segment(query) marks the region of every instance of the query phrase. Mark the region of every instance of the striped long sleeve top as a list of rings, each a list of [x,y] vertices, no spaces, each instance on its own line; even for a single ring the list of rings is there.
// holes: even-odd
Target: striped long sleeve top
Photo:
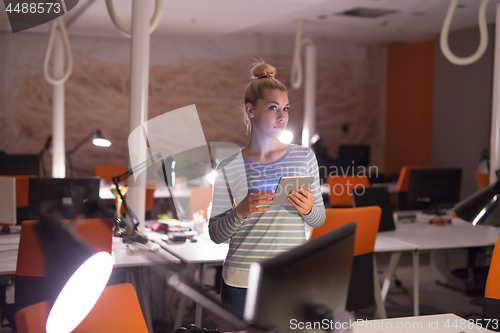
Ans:
[[[318,165],[313,151],[306,147],[291,145],[284,157],[275,163],[263,164],[252,162],[242,157],[241,152],[236,153],[220,162],[217,168],[217,173],[214,185],[211,217],[209,223],[209,231],[211,239],[216,243],[221,243],[229,240],[229,251],[223,266],[223,278],[225,283],[231,286],[246,288],[250,263],[255,262],[260,262],[286,251],[305,242],[305,233],[304,222],[313,227],[321,226],[325,219],[325,210],[320,187]],[[268,212],[254,213],[244,220],[236,214],[236,206],[244,200],[249,193],[261,190],[275,190],[281,177],[290,176],[305,176],[313,174],[314,178],[310,189],[315,199],[311,212],[307,215],[300,214],[293,205],[271,205]]]

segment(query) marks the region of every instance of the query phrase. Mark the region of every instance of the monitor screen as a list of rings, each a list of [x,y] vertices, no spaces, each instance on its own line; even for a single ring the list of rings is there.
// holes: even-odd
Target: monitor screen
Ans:
[[[362,166],[369,166],[370,160],[370,145],[339,145],[338,155],[339,159],[347,163],[347,165]]]
[[[332,311],[345,309],[352,265],[356,223],[350,223],[309,242],[264,262],[251,264],[244,313],[244,320],[252,324],[269,329],[274,329],[278,332],[289,332],[295,323],[302,322],[318,322],[317,310],[322,307]]]
[[[427,170],[410,170],[408,194],[408,205],[416,205],[421,209],[452,208],[455,203],[459,202],[460,196],[461,179],[462,169],[431,169]]]
[[[12,154],[14,155],[6,154],[0,154],[0,175],[29,175],[40,176],[40,160],[38,155],[28,154]]]
[[[30,178],[29,183],[29,219],[39,219],[41,211],[52,208],[57,210],[62,214],[62,218],[67,219],[71,219],[78,215],[81,211],[83,203],[87,200],[99,200],[99,188],[100,182],[99,178]]]

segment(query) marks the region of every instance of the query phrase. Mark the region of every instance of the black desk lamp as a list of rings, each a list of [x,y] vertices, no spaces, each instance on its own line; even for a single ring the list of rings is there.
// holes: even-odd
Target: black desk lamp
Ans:
[[[35,226],[35,232],[45,256],[47,284],[50,294],[53,298],[49,300],[51,308],[46,325],[47,333],[57,332],[62,333],[70,332],[75,329],[91,310],[99,298],[109,279],[113,266],[112,256],[106,252],[97,252],[74,238],[70,231],[66,228],[56,216],[51,214],[43,216]]]
[[[111,142],[103,137],[101,131],[99,130],[94,130],[87,136],[82,140],[71,150],[66,153],[66,157],[67,159],[71,177],[75,177],[75,176],[73,168],[71,161],[71,155],[77,151],[81,146],[89,140],[92,139],[93,144],[100,147],[107,147],[111,146]]]
[[[500,207],[499,203],[500,195],[500,180],[498,180],[500,174],[500,170],[496,170],[497,178],[497,182],[477,192],[471,196],[457,204],[453,209],[453,210],[458,217],[475,225],[481,225],[500,226]]]
[[[46,151],[51,151],[52,149],[52,135],[50,135],[47,139],[45,143],[43,148],[38,154],[42,168],[43,176],[46,177],[47,175],[47,174],[44,161],[43,156]]]

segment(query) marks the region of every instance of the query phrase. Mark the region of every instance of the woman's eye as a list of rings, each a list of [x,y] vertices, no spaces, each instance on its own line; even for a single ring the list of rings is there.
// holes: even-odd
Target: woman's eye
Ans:
[[[275,109],[276,111],[276,106],[272,105],[274,106],[270,106],[269,109],[274,111]]]
[[[286,112],[290,111],[289,110],[289,107],[285,107],[283,110]]]

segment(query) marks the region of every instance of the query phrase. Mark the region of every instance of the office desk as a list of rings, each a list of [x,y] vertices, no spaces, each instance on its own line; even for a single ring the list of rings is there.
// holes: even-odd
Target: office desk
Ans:
[[[419,257],[420,253],[425,251],[442,250],[458,248],[483,247],[494,246],[497,239],[500,233],[500,228],[485,226],[475,226],[459,219],[454,219],[451,225],[431,225],[423,223],[397,224],[396,230],[378,233],[377,239],[384,240],[384,239],[396,241],[407,245],[413,256],[413,268],[414,314],[418,317],[419,311]],[[382,291],[382,300],[385,300],[393,275],[402,251],[394,251],[391,257],[388,272],[384,280]]]
[[[17,260],[18,248],[19,244],[20,234],[10,234],[6,235],[0,235],[0,275],[15,275]]]

